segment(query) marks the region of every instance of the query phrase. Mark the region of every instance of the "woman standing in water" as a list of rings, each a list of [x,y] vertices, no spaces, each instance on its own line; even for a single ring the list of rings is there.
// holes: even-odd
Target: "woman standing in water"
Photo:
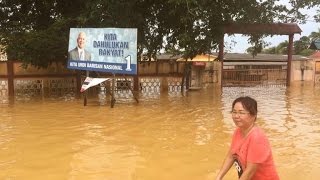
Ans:
[[[237,171],[240,180],[280,180],[278,175],[274,164],[273,159],[271,148],[268,139],[262,130],[255,124],[257,116],[257,101],[250,97],[239,97],[233,101],[231,114],[234,122],[237,127],[234,132],[230,149],[218,174],[216,180],[221,180],[229,170],[233,163]]]

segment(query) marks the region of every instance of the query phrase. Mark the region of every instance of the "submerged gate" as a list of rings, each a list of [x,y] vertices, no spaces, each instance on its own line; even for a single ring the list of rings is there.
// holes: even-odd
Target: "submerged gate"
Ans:
[[[247,86],[266,85],[281,85],[286,86],[287,70],[285,69],[225,69],[223,70],[222,79],[222,86]]]

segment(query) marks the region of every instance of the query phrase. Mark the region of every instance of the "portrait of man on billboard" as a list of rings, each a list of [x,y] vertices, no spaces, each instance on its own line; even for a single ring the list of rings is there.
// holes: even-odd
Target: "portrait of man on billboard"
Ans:
[[[80,32],[77,37],[77,46],[68,53],[68,60],[72,60],[87,61],[91,61],[91,53],[85,49],[86,39],[87,38],[85,33],[84,32]]]
[[[67,65],[68,69],[73,69],[91,71],[95,71],[112,73],[117,74],[137,74],[137,28],[70,28],[69,37],[69,43],[67,52],[68,56],[68,60]]]

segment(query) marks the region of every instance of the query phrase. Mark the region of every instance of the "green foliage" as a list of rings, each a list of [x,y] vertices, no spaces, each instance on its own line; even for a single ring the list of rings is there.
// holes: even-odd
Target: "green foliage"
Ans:
[[[262,50],[262,53],[267,54],[276,54],[276,47],[270,47],[272,48],[267,48]]]
[[[16,36],[9,36],[7,46],[8,59],[16,60],[21,58],[26,65],[31,64],[40,67],[46,67],[53,62],[62,61],[60,62],[65,62],[67,56],[66,52],[68,41],[68,34],[63,32],[68,32],[69,30],[64,24],[60,22],[56,22],[46,30],[42,30],[26,32],[17,33],[13,34]]]
[[[318,0],[291,0],[289,1],[293,7],[291,11],[292,12],[296,11],[298,13],[295,13],[301,16],[298,16],[298,18],[302,16],[301,12],[300,15],[298,11],[298,10],[302,8],[310,9],[311,8],[319,7],[320,5],[320,1]],[[317,13],[317,15],[313,15],[315,16],[313,18],[318,22],[320,22],[320,11],[318,8]]]
[[[260,34],[259,34],[255,34],[251,36],[248,41],[254,46],[250,47],[246,50],[247,52],[248,53],[253,55],[251,56],[256,56],[257,54],[262,52],[263,48],[267,46],[267,44],[262,38],[265,36]]]
[[[314,52],[314,50],[309,49],[305,49],[301,51],[300,51],[298,55],[307,56],[309,56],[313,54]]]
[[[313,41],[316,39],[320,39],[320,29],[318,29],[318,32],[310,32],[312,33],[308,36],[304,36],[299,39],[300,40],[294,41],[294,54],[299,55],[306,56],[310,56],[313,52],[314,54],[314,50],[309,49],[309,47],[312,41]],[[268,49],[263,49],[262,52],[268,54],[287,54],[288,41],[285,41],[280,43],[276,47],[266,48]]]
[[[311,41],[317,39],[319,39],[320,37],[320,28],[318,28],[318,32],[310,32],[312,33],[308,36],[310,40]]]
[[[290,17],[298,18],[304,19],[298,12],[299,8],[310,4],[297,3],[297,8],[293,10],[288,9],[282,5],[277,5],[277,0],[262,1],[250,0],[233,1],[191,0],[132,0],[128,1],[122,0],[93,0],[89,1],[77,0],[70,1],[58,0],[1,0],[0,7],[0,32],[1,44],[6,47],[9,59],[13,60],[17,59],[21,60],[26,64],[30,64],[41,67],[45,67],[53,62],[58,61],[66,62],[69,30],[72,27],[88,27],[97,28],[101,27],[138,28],[138,58],[142,53],[146,53],[149,58],[153,57],[163,49],[168,51],[180,53],[186,58],[191,58],[198,54],[211,52],[218,48],[218,44],[223,36],[223,26],[228,23],[232,22],[247,23],[268,23],[276,21],[289,22]],[[254,48],[251,53],[259,53],[266,44],[259,39],[265,35],[253,35],[250,41],[254,44]]]
[[[299,54],[306,49],[308,49],[309,46],[311,41],[310,41],[309,37],[305,36],[302,37],[297,41],[294,42],[294,54]]]
[[[289,43],[286,39],[286,41],[282,42],[277,46],[276,47],[275,52],[276,50],[276,54],[288,54],[288,47]]]

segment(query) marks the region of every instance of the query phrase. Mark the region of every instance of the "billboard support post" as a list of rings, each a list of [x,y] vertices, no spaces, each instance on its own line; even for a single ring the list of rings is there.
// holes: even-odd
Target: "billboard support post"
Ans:
[[[84,106],[88,105],[87,104],[87,91],[85,91],[84,96]],[[86,71],[86,77],[89,77],[89,71]]]
[[[115,75],[113,72],[112,85],[111,100],[111,108],[113,108],[116,100],[115,99],[114,95],[115,93]]]
[[[139,101],[135,93],[134,92],[134,91],[131,86],[131,85],[132,84],[128,85],[128,87],[133,95],[133,96],[137,103],[139,103]],[[129,82],[128,81],[126,77],[127,76],[124,76],[125,82]]]

